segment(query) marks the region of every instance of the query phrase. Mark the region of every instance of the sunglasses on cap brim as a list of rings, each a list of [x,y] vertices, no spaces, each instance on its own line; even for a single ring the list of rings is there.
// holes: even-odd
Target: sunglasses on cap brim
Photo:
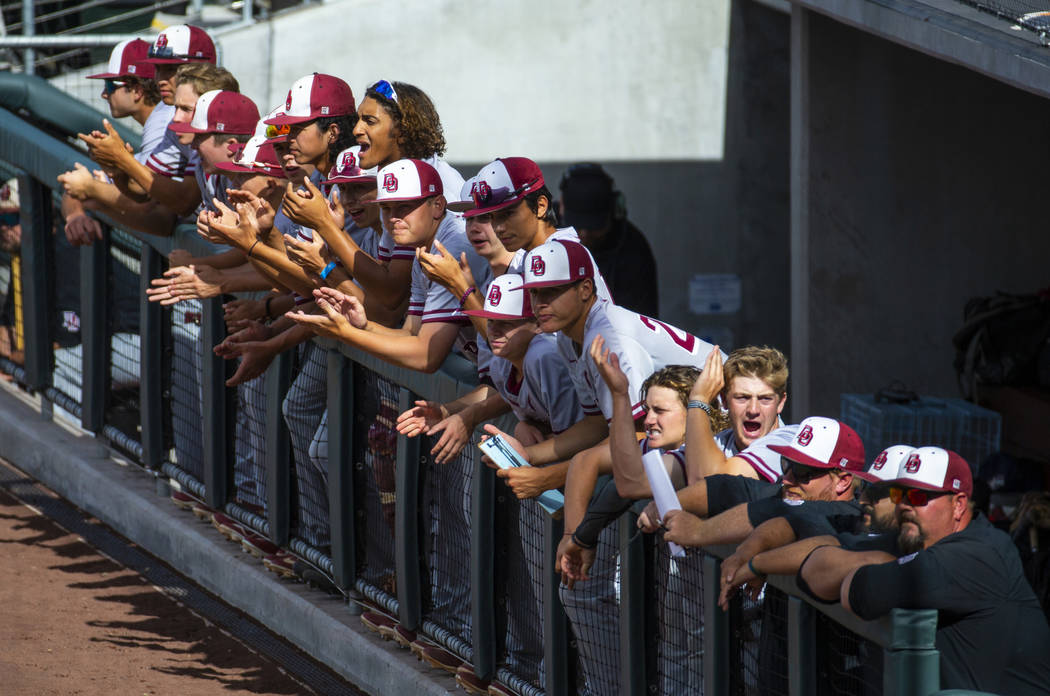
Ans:
[[[289,135],[291,128],[290,124],[274,125],[268,124],[266,128],[265,135],[266,138],[271,139]]]
[[[927,505],[933,499],[953,493],[950,491],[927,491],[922,489],[906,488],[899,486],[891,486],[889,489],[889,497],[894,504],[899,504],[903,501],[914,507],[919,507]]]
[[[383,97],[395,103],[398,103],[398,96],[394,88],[391,83],[381,78],[367,87],[367,91],[373,91]]]

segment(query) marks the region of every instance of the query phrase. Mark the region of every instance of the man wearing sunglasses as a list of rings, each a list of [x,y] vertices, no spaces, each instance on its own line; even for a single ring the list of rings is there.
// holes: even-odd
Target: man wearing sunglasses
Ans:
[[[936,645],[941,655],[941,687],[1015,695],[1046,694],[1050,678],[1050,628],[1022,568],[1018,552],[1008,536],[991,525],[971,504],[973,483],[969,464],[954,452],[935,447],[921,447],[910,453],[889,489],[900,527],[898,544],[903,555],[899,559],[882,551],[851,551],[831,546],[815,549],[799,569],[800,583],[822,602],[841,598],[843,605],[865,620],[884,616],[894,608],[939,610]]]

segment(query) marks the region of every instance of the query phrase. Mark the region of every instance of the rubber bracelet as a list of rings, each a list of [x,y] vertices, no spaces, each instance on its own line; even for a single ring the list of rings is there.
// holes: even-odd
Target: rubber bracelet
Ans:
[[[460,298],[459,309],[462,310],[468,298],[476,289],[476,287],[472,286],[466,290]]]
[[[269,295],[265,301],[264,309],[265,317],[268,319],[272,319],[271,310],[271,303],[274,297],[273,295]]]
[[[330,273],[336,266],[336,262],[332,261],[327,264],[324,269],[320,272],[319,276],[323,279],[326,279]]]
[[[259,242],[261,240],[257,239],[256,239],[250,247],[247,253],[248,258],[252,257],[252,253],[255,247]]]
[[[710,405],[704,402],[697,400],[690,400],[687,404],[687,409],[691,409],[696,408],[703,410],[707,414],[709,418],[713,417],[712,409]]]
[[[755,569],[753,563],[753,559],[749,559],[747,565],[750,571],[757,577],[765,577],[765,574],[761,573]]]

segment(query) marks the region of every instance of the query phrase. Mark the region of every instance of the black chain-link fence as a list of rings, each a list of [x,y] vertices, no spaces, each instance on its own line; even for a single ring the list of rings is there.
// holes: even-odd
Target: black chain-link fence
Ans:
[[[655,581],[655,602],[658,619],[659,637],[657,659],[657,683],[660,694],[699,693],[703,691],[703,654],[704,604],[702,566],[702,555],[694,551],[683,557],[672,557],[666,542],[654,543],[652,551]]]
[[[604,529],[599,536],[594,562],[589,571],[589,580],[575,583],[572,589],[564,585],[560,588],[561,603],[570,621],[578,658],[577,687],[579,693],[591,696],[612,696],[620,693],[620,646],[619,641],[620,607],[620,567],[618,525],[614,524]]]

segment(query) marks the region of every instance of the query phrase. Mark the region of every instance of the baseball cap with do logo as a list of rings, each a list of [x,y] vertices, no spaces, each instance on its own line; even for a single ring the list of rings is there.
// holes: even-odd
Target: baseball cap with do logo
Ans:
[[[800,423],[799,430],[790,445],[771,445],[770,449],[790,461],[811,467],[825,469],[839,469],[855,473],[865,471],[865,454],[863,444],[858,434],[849,426],[837,420],[825,417],[808,417]]]
[[[961,492],[971,496],[973,486],[971,469],[967,461],[955,452],[938,447],[927,447],[914,449],[901,466],[894,482],[913,488],[936,492]]]
[[[567,240],[558,239],[548,241],[529,252],[524,259],[524,287],[528,289],[569,284],[587,278],[594,279],[595,272],[591,258],[585,247],[579,243]]]
[[[440,176],[433,166],[420,160],[412,159],[402,159],[388,165],[379,170],[376,176],[378,194],[376,199],[363,202],[369,204],[378,204],[384,202],[408,201],[429,198],[444,193]]]
[[[543,188],[545,184],[542,172],[536,163],[530,159],[522,157],[498,158],[483,167],[471,181],[470,196],[464,196],[465,200],[453,204],[451,208],[458,212],[464,212],[465,217],[472,217],[487,214],[510,207],[522,200],[528,195]]]
[[[191,25],[176,25],[167,28],[160,32],[149,49],[144,62],[154,64],[171,64],[191,62],[199,62],[216,63],[216,52],[214,44],[209,35],[201,28]]]
[[[497,277],[490,284],[485,298],[483,310],[476,310],[466,311],[465,314],[488,319],[505,320],[525,319],[533,316],[529,295],[525,290],[523,277],[515,272]]]
[[[297,80],[288,92],[283,113],[266,120],[267,124],[278,125],[288,125],[312,121],[317,119],[349,115],[356,111],[355,100],[350,86],[340,78],[330,75],[318,73],[313,73]]]

